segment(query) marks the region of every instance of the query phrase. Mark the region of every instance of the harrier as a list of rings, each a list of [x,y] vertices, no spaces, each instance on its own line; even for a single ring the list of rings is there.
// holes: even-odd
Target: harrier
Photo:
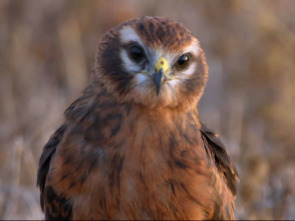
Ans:
[[[200,122],[197,106],[207,81],[208,69],[204,53],[197,39],[181,24],[161,17],[142,17],[125,22],[109,30],[100,40],[95,61],[95,68],[91,82],[80,97],[69,106],[65,113],[65,121],[50,138],[43,150],[39,164],[37,184],[40,189],[41,207],[47,219],[86,220],[97,219],[179,219],[183,220],[192,219],[196,220],[207,219],[235,219],[234,210],[234,200],[236,192],[237,173],[228,153],[216,134]]]

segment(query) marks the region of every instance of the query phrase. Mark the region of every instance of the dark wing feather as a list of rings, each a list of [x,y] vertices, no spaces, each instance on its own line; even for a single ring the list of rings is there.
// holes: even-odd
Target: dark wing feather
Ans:
[[[45,186],[47,176],[50,166],[51,161],[56,151],[56,149],[62,138],[67,128],[67,124],[64,124],[52,135],[47,143],[44,147],[42,154],[40,158],[37,179],[37,185],[40,189],[40,202],[42,210],[45,214],[46,219],[54,220],[52,219],[61,220],[69,220],[71,217],[71,206],[66,198],[62,196],[59,196],[55,193],[53,188],[49,186]]]
[[[206,148],[209,148],[210,151],[213,155],[215,162],[216,165],[220,173],[223,173],[226,180],[227,184],[233,195],[234,196],[236,195],[237,183],[239,179],[237,171],[224,145],[221,141],[218,135],[212,130],[202,123],[201,124],[201,132]],[[208,145],[205,144],[207,143]]]
[[[39,186],[40,190],[43,191],[44,191],[45,184],[46,178],[49,168],[52,156],[54,155],[57,146],[61,140],[65,131],[67,127],[68,126],[64,124],[59,128],[56,131],[50,138],[46,145],[44,146],[42,154],[39,161],[39,166],[37,178],[37,186]]]
[[[71,219],[72,215],[72,207],[70,203],[69,197],[64,195],[65,194],[58,195],[54,189],[54,186],[51,186],[50,183],[46,182],[47,177],[50,167],[51,162],[58,146],[61,141],[62,140],[67,129],[71,123],[80,121],[84,118],[88,116],[91,111],[96,103],[93,101],[96,95],[95,90],[97,87],[98,82],[94,81],[85,89],[82,96],[72,103],[69,107],[65,112],[65,115],[68,123],[63,124],[50,138],[48,142],[44,147],[42,154],[40,158],[39,165],[37,180],[37,186],[39,186],[41,194],[40,195],[40,202],[42,210],[45,214],[45,219],[67,220]]]

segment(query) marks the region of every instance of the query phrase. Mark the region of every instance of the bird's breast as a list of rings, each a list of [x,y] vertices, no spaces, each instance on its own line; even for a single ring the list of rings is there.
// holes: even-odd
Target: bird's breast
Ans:
[[[110,213],[109,217],[118,218],[125,217],[129,219],[140,219],[144,218],[155,219],[186,219],[188,218],[199,219],[203,217],[203,208],[208,207],[210,199],[208,194],[211,190],[208,186],[208,163],[205,151],[201,144],[201,140],[196,123],[192,122],[188,116],[178,119],[152,121],[148,118],[141,119],[140,116],[135,117],[128,119],[128,117],[120,122],[120,129],[107,143],[111,146],[106,147],[107,155],[104,169],[100,168],[95,172],[99,173],[93,177],[94,181],[93,194],[93,203],[101,201],[103,199],[110,208],[104,208]]]
[[[101,125],[99,129],[93,125],[80,126],[67,135],[68,139],[64,142],[71,151],[65,149],[59,151],[55,160],[57,166],[62,172],[56,171],[55,179],[57,184],[71,192],[73,205],[73,211],[84,211],[75,213],[73,218],[82,219],[144,219],[201,219],[212,210],[210,194],[213,189],[209,186],[211,166],[202,144],[196,117],[192,113],[183,115],[177,118],[164,116],[157,120],[134,113],[129,115],[123,112],[119,113],[106,113],[109,119],[101,117],[97,123]],[[75,178],[63,177],[64,174],[74,174]],[[63,186],[59,181],[62,180]]]

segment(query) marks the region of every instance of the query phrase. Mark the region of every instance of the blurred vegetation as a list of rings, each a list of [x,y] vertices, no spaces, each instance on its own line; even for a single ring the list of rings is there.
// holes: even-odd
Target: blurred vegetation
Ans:
[[[63,121],[63,111],[80,93],[87,83],[91,71],[99,37],[109,28],[127,19],[144,15],[154,15],[165,16],[184,23],[199,39],[206,54],[210,72],[208,84],[199,106],[201,119],[221,134],[238,169],[241,180],[236,201],[236,213],[238,219],[295,219],[295,133],[295,12],[294,1],[283,0],[279,1],[265,0],[258,1],[246,0],[155,1],[80,1],[46,0],[34,1],[0,0],[0,177],[0,219],[40,219],[42,215],[39,205],[39,192],[36,188],[36,176],[38,161],[43,146],[54,131]]]

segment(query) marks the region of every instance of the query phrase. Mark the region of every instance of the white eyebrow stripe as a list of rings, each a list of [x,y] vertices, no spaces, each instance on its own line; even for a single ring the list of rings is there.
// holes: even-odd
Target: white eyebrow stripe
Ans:
[[[136,32],[132,27],[128,26],[124,27],[120,32],[120,36],[121,42],[125,43],[132,42],[132,41],[137,42],[141,45],[143,45],[141,40],[139,36],[138,36]]]
[[[194,41],[192,44],[185,48],[184,49],[182,53],[183,54],[187,53],[191,53],[196,56],[198,56],[200,52],[200,50],[198,42]]]
[[[146,54],[146,50],[143,43],[140,38],[137,34],[135,30],[131,27],[129,26],[125,26],[120,32],[120,40],[122,43],[126,43],[135,42],[141,46],[145,52]],[[138,72],[141,70],[141,66],[135,62],[130,58],[126,49],[122,48],[120,51],[120,55],[123,65],[124,69],[128,72],[132,73]]]

